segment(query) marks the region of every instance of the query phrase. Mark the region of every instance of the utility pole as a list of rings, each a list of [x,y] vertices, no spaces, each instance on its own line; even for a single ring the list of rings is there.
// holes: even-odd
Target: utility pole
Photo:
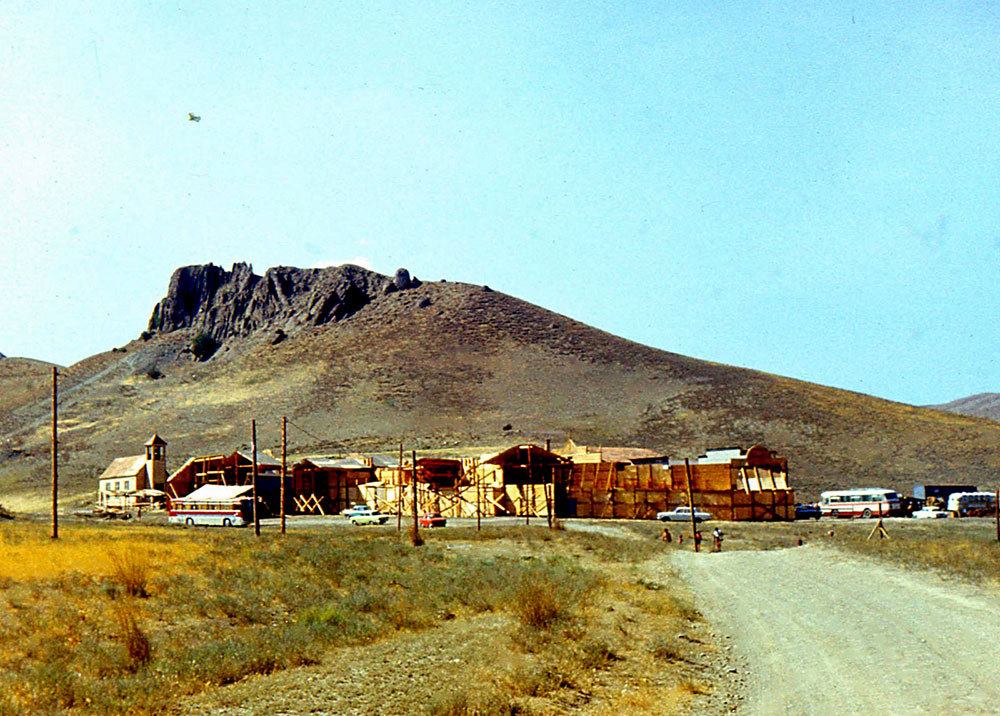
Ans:
[[[474,471],[473,473],[476,484],[476,508],[477,532],[481,530],[481,497],[480,493],[482,480],[481,480],[479,464],[478,465],[478,459],[474,464]]]
[[[527,476],[525,488],[530,483],[532,488],[531,495],[531,501],[533,506],[534,498],[534,484],[530,482],[532,481],[531,460],[531,446],[529,445],[527,449]],[[524,499],[525,525],[529,525],[530,519],[531,506],[528,505],[527,494],[526,496],[527,490],[526,489],[521,493],[525,495]]]
[[[396,473],[397,485],[396,495],[397,509],[397,531],[401,531],[401,524],[403,504],[403,484],[404,480],[403,469],[403,442],[399,443],[399,454],[398,469]]]
[[[685,457],[685,468],[688,498],[691,521],[692,537],[692,541],[694,545],[694,550],[698,553],[700,547],[699,542],[696,537],[697,530],[693,500],[691,473],[689,459]]]
[[[57,397],[58,393],[57,382],[58,369],[53,366],[52,371],[51,410],[51,532],[51,539],[58,539],[58,448],[57,425],[58,416]]]
[[[417,473],[416,454],[415,450],[411,452],[412,458],[412,476],[411,480],[412,484],[412,497],[413,541],[414,545],[419,544],[418,506],[417,505],[418,496],[417,489]]]
[[[286,532],[286,514],[285,509],[287,469],[286,465],[287,457],[287,416],[282,416],[282,453],[281,476],[280,499],[280,532],[283,536]]]
[[[254,528],[255,537],[260,537],[260,523],[258,505],[257,480],[258,476],[256,426],[255,420],[251,420],[252,440],[252,463],[253,508]]]

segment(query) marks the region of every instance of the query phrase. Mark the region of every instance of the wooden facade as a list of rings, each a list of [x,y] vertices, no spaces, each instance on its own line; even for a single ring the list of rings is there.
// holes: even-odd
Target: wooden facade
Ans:
[[[253,459],[251,453],[244,451],[237,451],[228,455],[220,454],[194,457],[190,458],[166,480],[166,491],[171,498],[184,497],[203,485],[210,484],[234,486],[253,484]],[[280,504],[280,462],[266,453],[258,452],[257,457],[257,492],[268,511],[277,515]]]
[[[717,520],[794,520],[794,492],[788,487],[787,460],[760,446],[754,446],[745,453],[737,449],[712,451],[685,464],[683,460],[674,460],[667,464],[597,463],[573,463],[569,486],[569,511],[571,515],[583,517],[640,519],[654,518],[657,512],[688,504],[687,472],[690,468],[692,497],[695,507],[710,512]]]
[[[357,459],[306,458],[291,467],[286,488],[286,501],[285,508],[287,513],[337,514],[354,504],[366,501],[359,485],[375,481],[375,468]]]

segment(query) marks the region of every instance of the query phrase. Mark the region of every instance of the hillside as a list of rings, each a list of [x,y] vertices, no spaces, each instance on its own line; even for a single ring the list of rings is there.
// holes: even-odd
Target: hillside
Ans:
[[[927,406],[936,409],[966,415],[986,418],[995,421],[1000,421],[1000,393],[981,393],[952,401],[941,405]]]
[[[231,272],[177,270],[215,278],[184,293],[175,279],[142,338],[64,369],[60,387],[61,471],[69,492],[91,492],[96,477],[114,456],[134,454],[154,430],[168,440],[168,466],[172,468],[189,455],[230,450],[249,444],[249,422],[256,418],[261,448],[279,445],[281,415],[288,415],[291,454],[330,454],[352,450],[432,449],[504,445],[517,441],[573,438],[591,444],[639,444],[682,457],[716,447],[761,443],[789,457],[793,483],[804,498],[833,485],[881,484],[908,491],[913,483],[956,479],[992,485],[1000,462],[1000,423],[915,407],[763,373],[698,360],[636,344],[483,286],[385,277],[353,266],[311,271],[279,269],[259,277],[238,266]],[[0,378],[0,495],[43,496],[47,477],[47,376],[38,368],[34,374]],[[193,336],[209,332],[220,347],[208,360],[195,361],[190,349]],[[387,288],[398,279],[405,289]]]

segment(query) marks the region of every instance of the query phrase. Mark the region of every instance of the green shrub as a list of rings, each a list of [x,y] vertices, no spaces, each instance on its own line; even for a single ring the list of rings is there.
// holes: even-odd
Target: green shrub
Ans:
[[[200,332],[192,338],[190,345],[191,352],[198,360],[203,361],[211,357],[218,349],[220,344],[210,335],[204,332]]]

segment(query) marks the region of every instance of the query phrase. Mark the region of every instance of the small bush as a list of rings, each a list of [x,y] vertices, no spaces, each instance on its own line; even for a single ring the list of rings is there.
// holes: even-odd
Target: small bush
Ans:
[[[661,635],[654,638],[651,642],[649,648],[650,653],[657,659],[673,662],[684,660],[684,655],[676,640],[667,636]]]
[[[502,693],[498,686],[491,684],[483,686],[470,687],[463,691],[440,695],[432,699],[427,709],[428,716],[512,716],[525,713],[509,695]]]
[[[149,596],[148,588],[149,584],[149,566],[144,559],[130,552],[109,552],[112,569],[112,580],[120,587],[124,594],[131,597],[144,598]]]
[[[149,340],[151,338],[151,334],[147,331],[142,331],[139,337],[140,340],[144,342]]]
[[[161,371],[155,366],[151,366],[146,372],[146,376],[152,380],[157,380],[164,376]]]
[[[200,361],[204,361],[211,357],[218,349],[220,344],[210,335],[204,332],[200,332],[192,338],[190,345],[191,353]]]

